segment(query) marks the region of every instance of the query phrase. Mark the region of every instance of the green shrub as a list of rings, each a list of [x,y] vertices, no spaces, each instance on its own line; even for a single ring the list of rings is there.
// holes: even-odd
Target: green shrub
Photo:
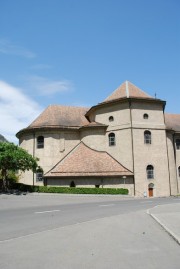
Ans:
[[[71,187],[62,187],[44,186],[34,186],[26,185],[21,183],[17,183],[12,186],[16,189],[17,189],[20,191],[36,192],[45,193],[59,193],[78,194],[107,194],[116,195],[120,194],[127,195],[128,193],[128,189],[118,188],[83,188],[75,187],[77,188]]]

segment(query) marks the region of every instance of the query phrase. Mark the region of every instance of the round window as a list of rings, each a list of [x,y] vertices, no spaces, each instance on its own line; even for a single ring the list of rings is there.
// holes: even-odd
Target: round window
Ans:
[[[114,117],[112,116],[110,116],[109,119],[110,122],[114,121]]]
[[[149,118],[148,114],[145,113],[143,116],[144,119],[148,119]]]

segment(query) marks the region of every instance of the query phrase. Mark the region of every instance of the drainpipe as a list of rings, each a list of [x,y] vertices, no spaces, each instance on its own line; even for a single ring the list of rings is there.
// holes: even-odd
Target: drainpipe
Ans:
[[[168,144],[167,141],[167,133],[165,133],[166,135],[166,147],[167,155],[168,167],[169,181],[170,197],[172,195],[171,186],[170,175],[170,171],[169,158]]]
[[[134,166],[134,146],[133,135],[132,120],[132,115],[131,106],[131,102],[129,99],[129,103],[130,115],[131,129],[131,139],[132,151],[132,155],[133,167],[134,181],[134,197],[136,194],[135,179],[134,169],[135,171]]]
[[[33,133],[33,157],[35,157],[35,133]],[[34,170],[33,173],[33,187],[34,185],[35,177]]]

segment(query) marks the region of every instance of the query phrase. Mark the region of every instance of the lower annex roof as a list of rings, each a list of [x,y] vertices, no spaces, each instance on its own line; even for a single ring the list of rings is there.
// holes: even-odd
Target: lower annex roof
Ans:
[[[82,142],[81,142],[69,153],[58,163],[48,172],[43,177],[51,177],[84,176],[121,176],[125,175],[129,176],[134,174],[131,171],[127,169],[106,152],[104,151],[98,151],[90,148]]]

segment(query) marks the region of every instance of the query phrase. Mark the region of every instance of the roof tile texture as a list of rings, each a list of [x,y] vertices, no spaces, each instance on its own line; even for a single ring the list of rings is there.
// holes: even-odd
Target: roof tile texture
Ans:
[[[85,125],[90,123],[88,121],[84,115],[85,115],[88,109],[89,108],[80,107],[68,106],[54,105],[50,105],[41,113],[39,117],[34,120],[28,127],[29,128],[41,127],[46,126],[80,126]]]
[[[91,149],[82,142],[62,160],[50,171],[45,175],[46,177],[75,176],[106,176],[111,175],[109,176],[122,175],[132,175],[132,173],[124,167],[106,152],[102,152]]]
[[[136,98],[148,98],[152,99],[154,97],[152,97],[137,87],[131,83],[127,81],[122,84],[109,96],[104,100],[104,102],[111,101],[122,98],[129,98],[127,97]]]
[[[179,133],[180,129],[180,114],[167,114],[166,112],[165,117],[165,122],[167,129],[171,129],[175,131],[178,131]]]

